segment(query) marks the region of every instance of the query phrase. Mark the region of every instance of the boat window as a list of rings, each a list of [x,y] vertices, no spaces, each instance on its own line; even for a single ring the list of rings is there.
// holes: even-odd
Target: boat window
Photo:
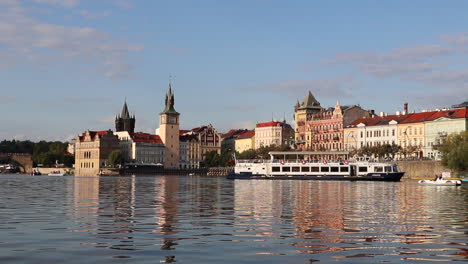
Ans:
[[[349,167],[347,166],[345,167],[340,167],[340,171],[343,172],[349,172]]]
[[[367,167],[359,167],[359,172],[367,172]]]
[[[381,166],[375,166],[374,168],[374,172],[383,172],[383,167]]]
[[[330,167],[330,171],[333,172],[339,172],[339,167]]]
[[[292,167],[292,172],[300,172],[300,167]]]
[[[285,172],[290,172],[291,171],[291,167],[282,167],[282,171]]]
[[[385,166],[385,172],[391,172],[391,168],[392,170],[391,166]]]
[[[310,171],[310,167],[302,167],[302,172],[309,172]]]
[[[311,167],[311,172],[319,172],[319,167]]]
[[[272,172],[280,172],[280,167],[272,167]]]
[[[329,172],[330,167],[319,167],[322,169],[319,171],[324,172]]]

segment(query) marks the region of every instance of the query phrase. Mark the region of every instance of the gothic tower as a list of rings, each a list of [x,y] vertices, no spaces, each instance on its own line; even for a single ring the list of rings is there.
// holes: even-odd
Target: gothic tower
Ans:
[[[135,122],[135,115],[131,116],[130,116],[128,108],[126,101],[125,100],[124,105],[121,114],[116,116],[115,122],[116,132],[125,131],[129,132],[130,134],[134,134]]]
[[[165,146],[165,155],[164,168],[179,168],[179,155],[180,157],[179,148],[179,114],[174,108],[174,96],[172,92],[171,84],[169,84],[169,88],[166,95],[165,104],[165,109],[160,113],[159,128],[159,135]]]

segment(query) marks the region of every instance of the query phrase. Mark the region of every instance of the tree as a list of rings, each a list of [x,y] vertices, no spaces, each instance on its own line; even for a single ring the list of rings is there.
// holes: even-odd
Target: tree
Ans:
[[[455,133],[448,135],[444,142],[443,142],[436,148],[442,153],[442,164],[447,167],[459,173],[464,172],[468,170],[468,131],[464,131],[459,133]]]
[[[107,163],[112,166],[115,167],[118,165],[122,165],[123,161],[123,158],[122,154],[120,150],[116,150],[112,151],[108,158]]]

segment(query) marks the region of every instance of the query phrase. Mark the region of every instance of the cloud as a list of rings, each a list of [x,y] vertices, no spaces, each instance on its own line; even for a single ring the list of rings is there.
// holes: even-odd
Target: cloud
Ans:
[[[305,95],[309,90],[314,92],[314,95],[322,97],[330,97],[334,98],[339,97],[352,97],[353,95],[352,90],[356,87],[357,83],[351,76],[340,76],[333,78],[328,78],[309,80],[293,80],[285,81],[250,87],[245,88],[249,90],[276,92],[274,93],[287,94],[293,97],[301,97]]]
[[[39,66],[60,64],[64,63],[71,66],[72,71],[85,67],[102,74],[108,78],[114,80],[130,78],[132,67],[127,60],[130,53],[143,50],[142,46],[128,43],[113,36],[94,28],[67,26],[45,23],[28,16],[26,9],[18,3],[11,2],[8,7],[0,11],[0,48],[3,48],[5,54],[9,54],[8,59],[14,64],[24,63]]]
[[[81,10],[77,12],[77,13],[83,17],[89,19],[96,19],[106,17],[110,15],[112,13],[109,11],[104,11],[100,13],[95,13],[85,10]]]
[[[124,0],[117,0],[119,1],[115,1],[115,5],[119,7],[128,9],[133,8],[134,8],[133,2],[132,4],[130,1]]]
[[[17,97],[13,96],[0,96],[0,104],[3,104],[15,102],[17,99]]]
[[[42,4],[45,4],[59,6],[70,8],[78,6],[80,2],[79,0],[33,0],[34,2]]]

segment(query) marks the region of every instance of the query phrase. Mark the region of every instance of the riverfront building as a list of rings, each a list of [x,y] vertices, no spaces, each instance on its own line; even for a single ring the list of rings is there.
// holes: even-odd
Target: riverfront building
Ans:
[[[294,137],[294,131],[291,126],[284,121],[283,122],[277,121],[270,121],[272,122],[257,123],[255,130],[255,149],[265,146],[269,146],[273,145],[275,146],[288,145],[292,144]]]
[[[326,109],[321,107],[319,102],[315,98],[309,91],[302,103],[297,102],[295,109],[295,139],[299,149],[306,150],[322,151],[331,150],[341,150],[345,149],[344,134],[344,127],[347,126],[357,119],[370,116],[370,112],[356,105],[350,106],[341,106],[338,101],[334,107],[330,107]]]
[[[236,148],[236,140],[238,136],[247,131],[247,129],[232,129],[228,131],[228,132],[221,135],[221,140],[222,138],[221,145],[221,152],[233,152]]]
[[[248,130],[236,137],[235,142],[235,151],[239,153],[241,153],[247,150],[251,149],[255,149],[255,130]]]
[[[80,176],[95,176],[99,173],[101,169],[107,166],[107,160],[112,151],[119,150],[119,139],[111,130],[105,131],[90,131],[88,130],[76,138],[75,143],[75,175]]]
[[[156,135],[145,133],[135,133],[131,134],[125,130],[120,132],[113,133],[118,136],[120,141],[120,147],[122,155],[126,163],[131,163],[143,165],[163,165],[164,163],[165,147],[160,137]]]

